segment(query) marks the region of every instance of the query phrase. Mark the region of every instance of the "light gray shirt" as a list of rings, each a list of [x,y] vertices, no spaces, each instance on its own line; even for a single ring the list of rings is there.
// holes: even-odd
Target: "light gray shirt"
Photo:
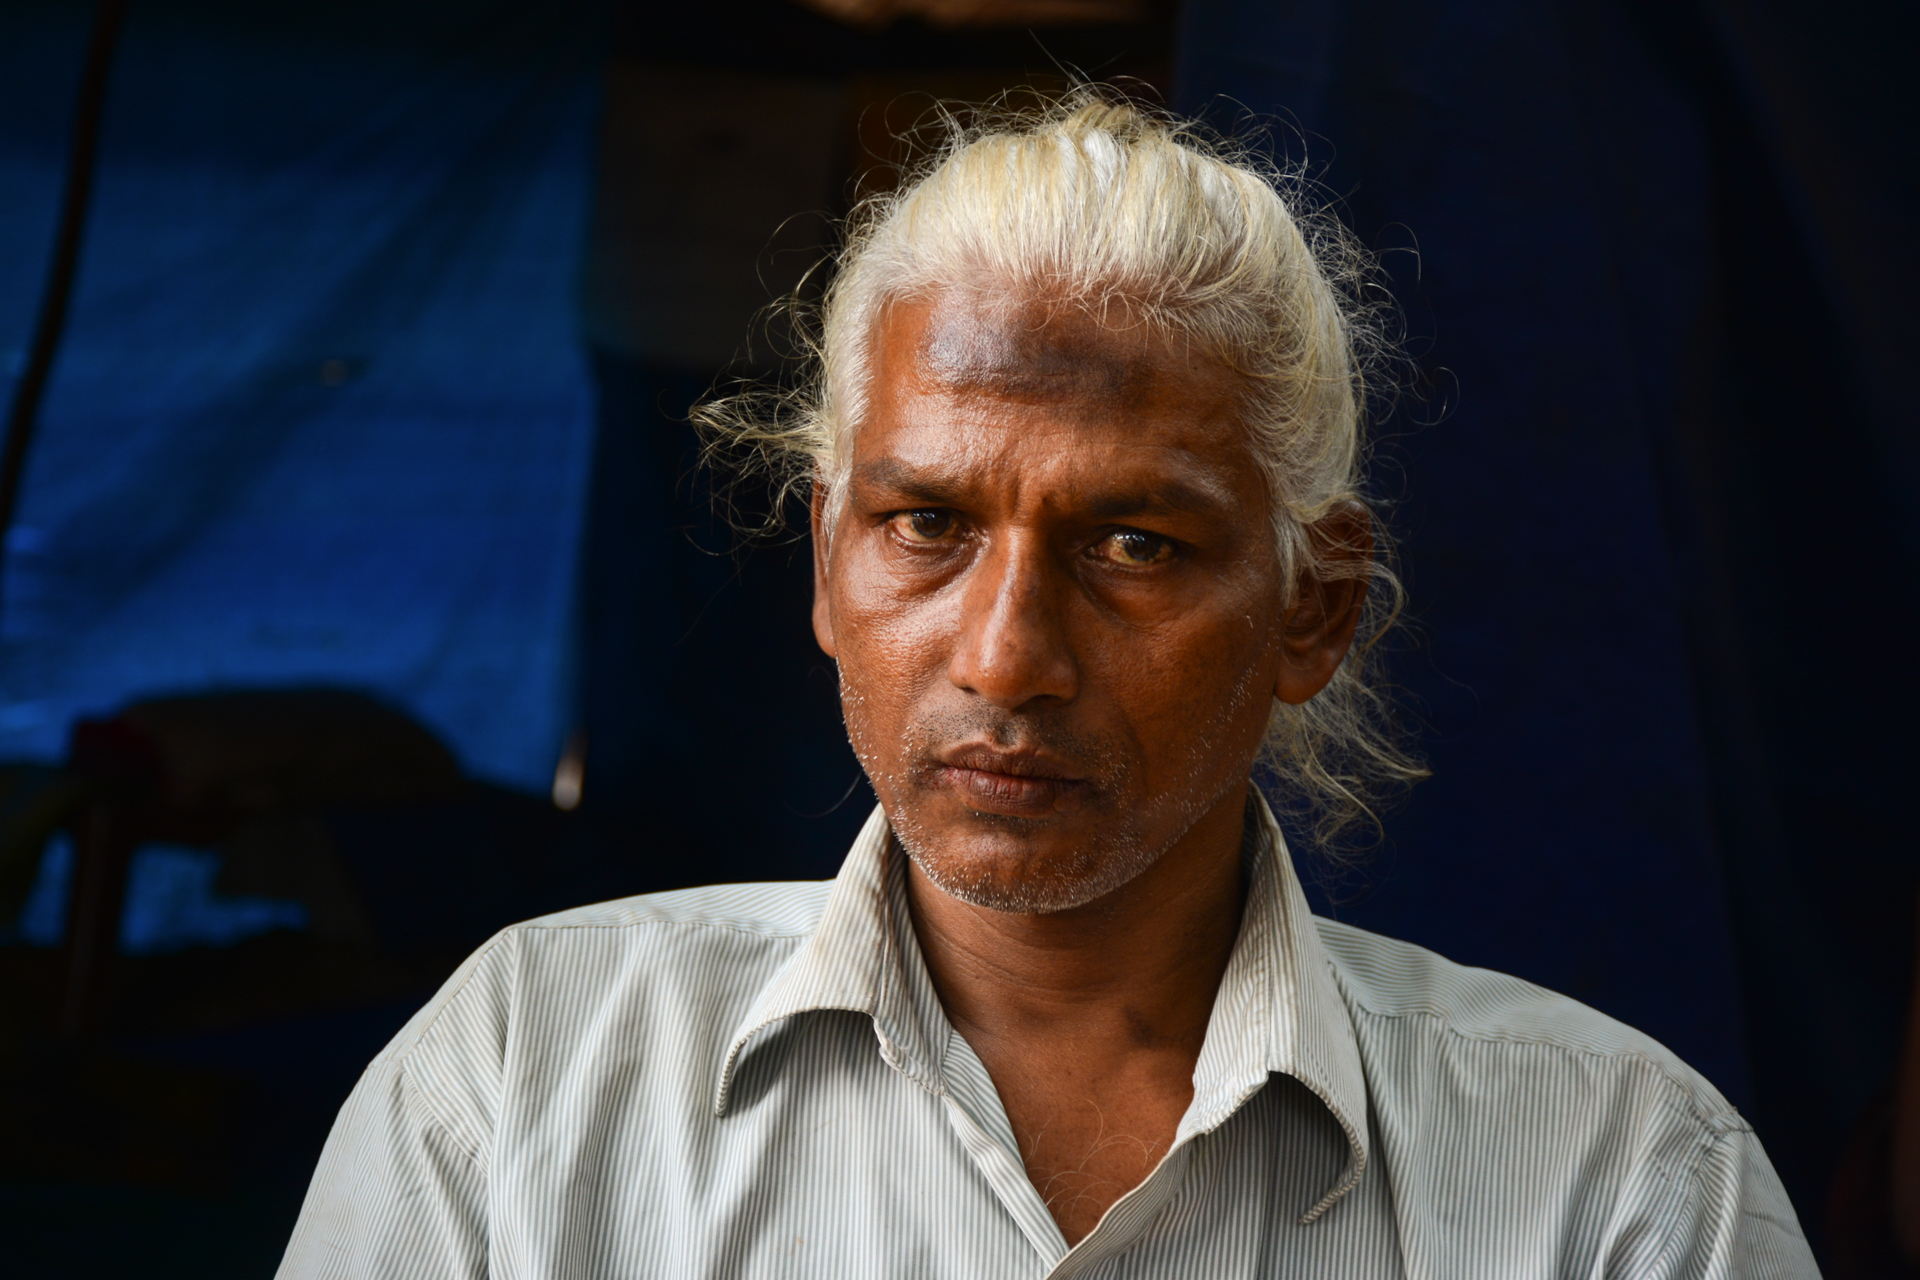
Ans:
[[[1249,898],[1194,1074],[1194,1097],[1161,1164],[1070,1250],[1032,1183],[991,1079],[937,1001],[905,908],[903,859],[877,811],[833,882],[723,886],[614,901],[510,927],[474,955],[368,1068],[331,1134],[280,1273],[284,1277],[882,1277],[1574,1277],[1817,1276],[1793,1211],[1750,1126],[1715,1090],[1656,1042],[1558,994],[1309,914],[1277,827],[1263,806],[1248,831]]]

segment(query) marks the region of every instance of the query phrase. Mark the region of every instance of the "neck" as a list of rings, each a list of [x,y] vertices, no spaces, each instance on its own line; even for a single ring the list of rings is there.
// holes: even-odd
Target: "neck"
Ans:
[[[974,1045],[1069,1037],[1091,1049],[1104,1042],[1116,1053],[1130,1046],[1188,1050],[1197,1059],[1219,983],[1236,941],[1244,896],[1241,856],[1247,789],[1239,787],[1208,811],[1183,838],[1137,878],[1090,904],[1064,911],[1036,915],[1000,912],[962,902],[934,886],[915,866],[909,868],[908,901],[931,978],[955,1027]]]

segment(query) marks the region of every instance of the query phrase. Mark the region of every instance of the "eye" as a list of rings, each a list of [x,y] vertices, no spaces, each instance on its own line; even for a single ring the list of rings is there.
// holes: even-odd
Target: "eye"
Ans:
[[[1173,558],[1174,546],[1169,539],[1139,530],[1119,530],[1109,535],[1096,545],[1096,554],[1114,563],[1137,567],[1163,563]]]
[[[897,534],[909,542],[923,543],[941,540],[952,532],[955,522],[953,513],[940,509],[915,509],[897,513],[890,517],[889,523]]]

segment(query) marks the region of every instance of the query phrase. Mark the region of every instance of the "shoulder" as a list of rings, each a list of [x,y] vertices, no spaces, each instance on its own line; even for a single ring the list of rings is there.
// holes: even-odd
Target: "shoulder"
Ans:
[[[1362,1042],[1391,1060],[1375,1064],[1387,1077],[1414,1070],[1414,1045],[1421,1063],[1486,1077],[1475,1082],[1478,1092],[1514,1103],[1518,1092],[1541,1093],[1571,1109],[1589,1110],[1606,1100],[1617,1108],[1668,1110],[1717,1135],[1750,1128],[1714,1087],[1659,1041],[1571,998],[1503,973],[1458,964],[1422,947],[1316,917],[1321,940]]]
[[[1514,1232],[1528,1250],[1549,1239],[1562,1242],[1564,1274],[1818,1276],[1781,1184],[1750,1126],[1714,1087],[1658,1041],[1574,1000],[1505,974],[1456,964],[1426,949],[1327,920],[1316,920],[1332,975],[1347,1007],[1362,1061],[1379,1154],[1407,1207],[1404,1223],[1435,1255],[1507,1244]],[[1468,1220],[1489,1226],[1465,1242],[1439,1228]],[[1503,1275],[1513,1268],[1487,1265],[1438,1269]]]
[[[807,936],[817,926],[833,884],[831,880],[717,885],[621,899],[576,908],[511,926],[505,933],[531,934],[573,930],[608,930],[629,933],[638,943],[670,937],[674,930],[718,930],[771,938]]]
[[[400,1052],[432,1036],[435,1025],[463,1005],[516,1006],[517,1011],[535,1013],[544,999],[563,998],[573,1003],[614,986],[630,992],[636,984],[666,989],[683,982],[753,984],[770,963],[776,965],[801,944],[818,925],[832,881],[721,885],[632,897],[579,907],[510,926],[478,949],[392,1046]]]
[[[464,1115],[476,1121],[497,1106],[514,1057],[551,1056],[560,1045],[575,1053],[592,1052],[589,1040],[614,1034],[637,1043],[673,1044],[685,1049],[724,1038],[767,981],[805,941],[820,920],[831,881],[726,885],[634,897],[585,906],[510,926],[474,952],[375,1060],[403,1073],[420,1103],[439,1116]]]

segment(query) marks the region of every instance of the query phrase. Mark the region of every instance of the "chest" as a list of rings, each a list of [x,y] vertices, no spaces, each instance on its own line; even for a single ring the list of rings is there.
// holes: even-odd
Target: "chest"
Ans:
[[[726,1115],[712,1114],[712,1073],[696,1062],[677,1081],[652,1068],[641,1079],[611,1080],[591,1099],[517,1108],[502,1127],[489,1176],[493,1275],[524,1280],[620,1276],[951,1277],[1218,1277],[1399,1276],[1398,1250],[1384,1181],[1371,1178],[1318,1223],[1301,1228],[1297,1218],[1338,1179],[1347,1159],[1344,1140],[1310,1095],[1264,1090],[1220,1129],[1193,1141],[1145,1213],[1069,1253],[1012,1139],[1011,1124],[960,1106],[966,1081],[957,1073],[948,1092],[908,1078],[880,1059],[869,1022],[834,1016],[800,1021],[743,1061]]]
[[[1174,1146],[1179,1125],[1192,1099],[1191,1062],[1177,1061],[1158,1071],[1152,1063],[1136,1071],[1092,1069],[1089,1065],[1065,1060],[1046,1070],[1029,1063],[994,1060],[989,1068],[997,1097],[1029,1181],[1070,1245],[1087,1236],[1113,1204],[1145,1181]]]

